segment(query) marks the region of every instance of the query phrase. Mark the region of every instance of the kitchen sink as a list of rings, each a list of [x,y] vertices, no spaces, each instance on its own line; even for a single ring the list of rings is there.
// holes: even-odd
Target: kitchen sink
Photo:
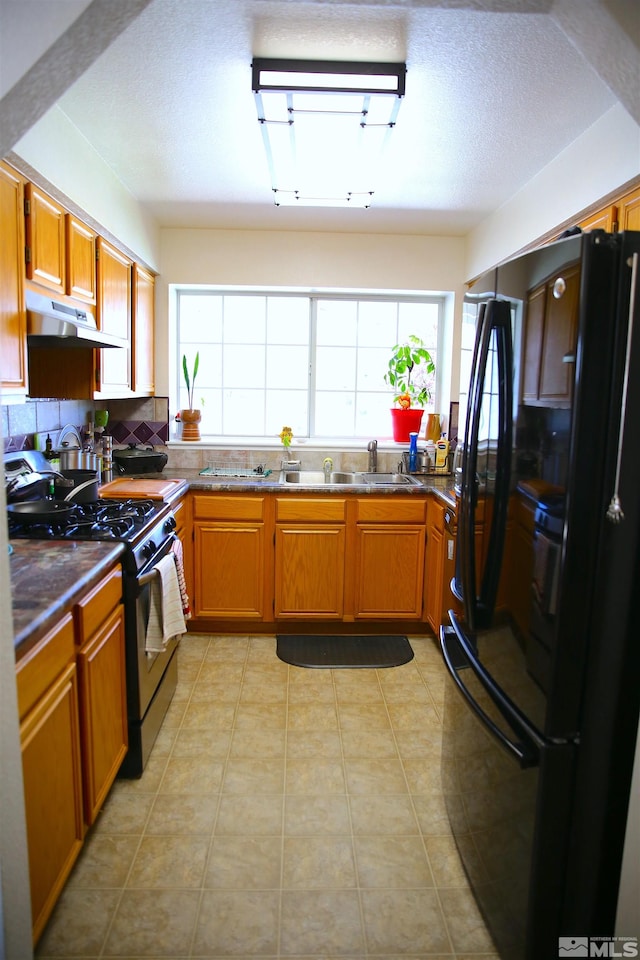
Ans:
[[[327,475],[320,471],[283,471],[280,476],[280,483],[317,486],[333,485],[356,486],[399,486],[420,485],[420,481],[410,475],[397,473],[382,473],[348,472],[334,471]]]

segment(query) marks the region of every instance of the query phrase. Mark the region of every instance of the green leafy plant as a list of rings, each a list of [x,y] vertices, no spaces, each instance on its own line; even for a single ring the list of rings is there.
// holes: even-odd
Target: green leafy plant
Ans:
[[[394,345],[384,380],[394,389],[394,400],[401,408],[408,408],[412,406],[424,407],[431,398],[431,386],[435,372],[435,362],[421,339],[415,335],[409,335],[406,342]]]
[[[184,377],[187,389],[189,406],[188,409],[193,409],[193,397],[195,385],[195,381],[199,366],[199,350],[196,354],[193,366],[193,371],[190,379],[186,355],[183,355],[183,359],[182,364]]]

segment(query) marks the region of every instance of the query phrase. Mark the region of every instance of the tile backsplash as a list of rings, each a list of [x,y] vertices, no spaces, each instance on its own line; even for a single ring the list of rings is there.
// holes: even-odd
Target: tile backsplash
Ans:
[[[34,400],[18,404],[0,405],[4,453],[26,449],[45,449],[46,437],[50,436],[55,450],[61,429],[67,425],[73,425],[81,432],[91,419],[94,409],[109,409],[109,423],[105,432],[112,435],[116,445],[132,443],[157,446],[166,444],[169,435],[168,414],[168,398],[149,398],[103,401],[94,403],[74,400]]]

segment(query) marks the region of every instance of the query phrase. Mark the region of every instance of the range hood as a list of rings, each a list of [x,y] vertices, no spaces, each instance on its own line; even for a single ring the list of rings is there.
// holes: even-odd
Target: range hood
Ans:
[[[30,346],[52,346],[70,348],[120,348],[128,346],[126,341],[99,331],[93,314],[89,310],[77,308],[68,304],[53,300],[49,297],[27,290],[26,295],[27,325],[27,341]]]

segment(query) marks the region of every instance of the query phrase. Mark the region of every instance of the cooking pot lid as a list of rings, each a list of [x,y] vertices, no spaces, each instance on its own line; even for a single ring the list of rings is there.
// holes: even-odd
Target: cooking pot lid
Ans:
[[[115,449],[112,451],[114,458],[133,458],[145,456],[146,457],[152,456],[159,457],[163,456],[164,454],[154,451],[153,447],[143,448],[138,447],[135,445],[131,445],[125,449]]]

